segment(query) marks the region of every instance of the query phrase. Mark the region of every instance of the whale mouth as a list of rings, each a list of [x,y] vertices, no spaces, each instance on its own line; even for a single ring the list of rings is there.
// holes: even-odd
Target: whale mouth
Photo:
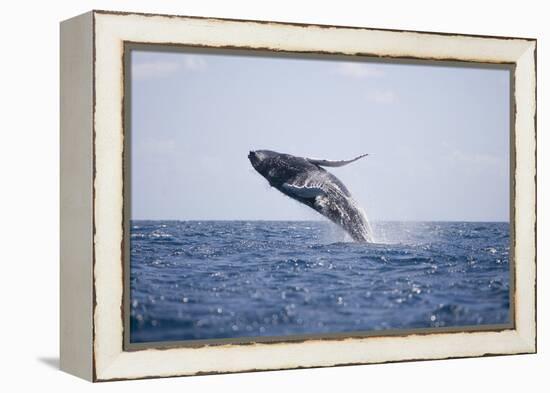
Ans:
[[[248,158],[252,165],[255,166],[255,164],[257,164],[259,160],[255,151],[250,151],[248,155]]]
[[[260,152],[251,150],[248,155],[248,159],[249,159],[253,167],[255,168],[264,160],[265,156]]]

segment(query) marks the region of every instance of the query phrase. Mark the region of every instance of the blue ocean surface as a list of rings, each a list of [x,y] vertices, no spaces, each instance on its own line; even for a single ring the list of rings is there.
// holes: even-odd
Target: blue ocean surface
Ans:
[[[480,222],[385,222],[372,223],[376,243],[362,244],[346,241],[345,235],[331,223],[317,221],[131,221],[130,292],[130,341],[134,343],[225,338],[361,332],[400,329],[505,324],[510,322],[509,224]]]

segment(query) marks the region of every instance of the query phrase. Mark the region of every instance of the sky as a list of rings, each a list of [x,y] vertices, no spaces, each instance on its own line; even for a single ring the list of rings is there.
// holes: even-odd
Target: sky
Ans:
[[[307,157],[341,160],[369,152],[368,157],[344,167],[328,169],[346,185],[371,220],[426,221],[509,221],[509,168],[510,96],[509,71],[504,69],[388,63],[356,58],[337,59],[250,55],[219,53],[132,50],[131,55],[131,219],[223,220],[314,220],[323,218],[315,212],[273,189],[251,166],[247,158],[249,150],[266,149]]]

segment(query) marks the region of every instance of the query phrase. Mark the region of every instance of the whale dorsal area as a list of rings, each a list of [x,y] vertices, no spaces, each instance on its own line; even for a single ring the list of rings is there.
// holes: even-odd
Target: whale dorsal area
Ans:
[[[320,159],[306,158],[306,160],[313,164],[321,166],[330,167],[341,167],[356,161],[366,156],[368,156],[368,154],[364,154],[349,160],[328,160]]]

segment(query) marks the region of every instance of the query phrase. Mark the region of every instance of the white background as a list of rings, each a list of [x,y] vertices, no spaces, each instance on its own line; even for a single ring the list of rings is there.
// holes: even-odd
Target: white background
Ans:
[[[0,262],[2,266],[0,289],[1,391],[35,389],[78,391],[150,391],[154,389],[169,389],[188,392],[201,391],[275,392],[304,390],[327,391],[410,391],[414,392],[541,391],[548,389],[549,341],[545,333],[548,323],[548,292],[545,288],[548,226],[544,201],[548,194],[545,119],[549,109],[544,97],[549,88],[545,70],[550,65],[548,12],[541,1],[406,1],[285,1],[206,0],[168,1],[76,1],[36,2],[20,0],[5,2],[1,11],[0,126],[0,159],[1,181],[0,206]],[[59,21],[90,10],[103,9],[342,25],[495,35],[538,37],[538,245],[538,314],[539,354],[458,360],[435,361],[185,378],[106,383],[93,385],[58,371],[58,262],[59,114],[58,95]]]

